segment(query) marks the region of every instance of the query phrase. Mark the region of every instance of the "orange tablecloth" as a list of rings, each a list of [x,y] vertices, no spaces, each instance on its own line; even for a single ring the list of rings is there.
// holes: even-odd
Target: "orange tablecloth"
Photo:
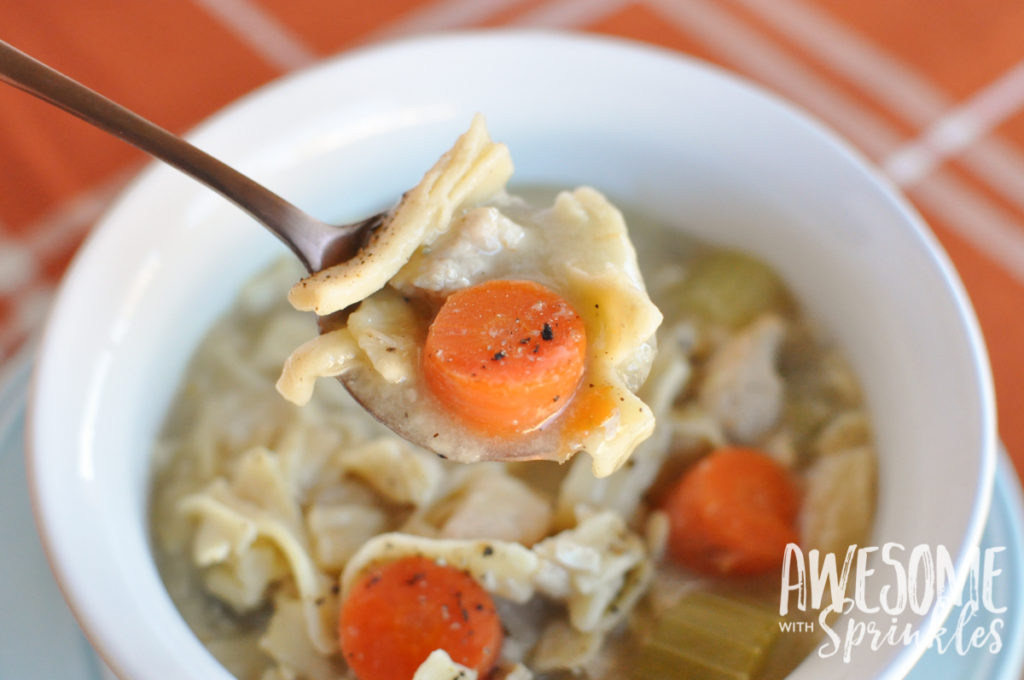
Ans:
[[[855,143],[909,194],[948,249],[975,304],[990,350],[999,401],[1000,432],[1020,472],[1024,468],[1024,283],[1024,2],[1005,0],[441,0],[0,0],[0,37],[173,130],[183,132],[215,110],[266,81],[356,45],[406,34],[455,28],[506,25],[553,27],[618,35],[667,46],[742,73],[812,111]],[[141,153],[11,88],[0,87],[0,359],[14,351],[38,326],[56,282],[82,238],[118,189],[146,160]]]

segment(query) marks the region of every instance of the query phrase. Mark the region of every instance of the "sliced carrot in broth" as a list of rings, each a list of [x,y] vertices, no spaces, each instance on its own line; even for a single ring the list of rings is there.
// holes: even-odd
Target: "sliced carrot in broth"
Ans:
[[[412,556],[374,567],[353,585],[342,604],[339,625],[339,634],[343,657],[359,680],[408,680],[433,651],[442,649],[456,662],[474,670],[483,678],[495,665],[503,640],[502,628],[492,598],[474,579],[465,572],[421,556]]]
[[[728,447],[713,452],[688,469],[668,495],[664,506],[670,520],[669,554],[681,564],[702,572],[724,575],[747,575],[766,572],[781,566],[786,545],[798,541],[795,522],[799,507],[799,492],[791,473],[768,456],[753,449]]]

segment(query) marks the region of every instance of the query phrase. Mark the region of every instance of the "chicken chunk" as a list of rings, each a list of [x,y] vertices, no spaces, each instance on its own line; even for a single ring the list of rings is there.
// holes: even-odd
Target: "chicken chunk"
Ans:
[[[719,421],[730,438],[738,443],[752,443],[772,428],[778,419],[783,405],[784,383],[776,368],[779,351],[786,329],[782,319],[774,315],[765,315],[755,321],[716,351],[709,361],[706,375],[700,390],[700,402]]]
[[[545,498],[517,479],[504,475],[489,475],[484,477],[468,491],[445,522],[441,530],[441,537],[463,539],[487,538],[520,543],[527,546],[532,545],[548,534],[552,519],[552,509]]]

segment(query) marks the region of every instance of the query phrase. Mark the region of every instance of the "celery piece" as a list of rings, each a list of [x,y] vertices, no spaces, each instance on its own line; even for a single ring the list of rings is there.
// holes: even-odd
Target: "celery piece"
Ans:
[[[783,421],[788,426],[793,437],[793,442],[803,459],[811,458],[812,443],[822,427],[833,414],[833,410],[826,400],[818,395],[805,393],[789,396],[784,406],[783,415]]]
[[[680,286],[678,302],[681,308],[708,320],[735,328],[745,325],[762,313],[771,312],[785,313],[791,304],[783,282],[768,265],[748,255],[734,251],[721,250],[711,253],[696,261]]]
[[[660,614],[639,642],[631,674],[632,680],[751,680],[763,665],[779,632],[779,616],[773,612],[731,597],[702,591],[692,591],[671,608]]]

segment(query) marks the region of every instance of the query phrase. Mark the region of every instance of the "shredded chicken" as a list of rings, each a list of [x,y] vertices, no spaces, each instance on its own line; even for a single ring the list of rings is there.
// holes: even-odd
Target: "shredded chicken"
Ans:
[[[776,368],[776,361],[785,332],[785,323],[776,315],[766,315],[761,317],[717,350],[709,361],[707,373],[699,394],[700,401],[722,425],[731,439],[743,443],[752,443],[774,426],[779,417],[783,401],[784,384]]]
[[[549,532],[552,520],[552,509],[549,501],[518,479],[505,475],[490,475],[483,478],[466,493],[443,525],[440,533],[442,538],[476,539],[488,538],[519,543],[530,546],[545,537]]]
[[[478,676],[477,672],[453,661],[446,651],[439,649],[431,653],[419,667],[411,680],[476,680]]]
[[[397,289],[415,292],[415,289],[446,292],[466,287],[490,276],[500,253],[510,251],[514,252],[526,235],[524,228],[514,222],[492,206],[483,206],[472,209],[460,216],[448,231],[441,235],[430,251],[429,258],[418,253],[413,255],[413,265],[399,272],[392,281]],[[407,280],[410,273],[415,275],[411,283]],[[422,263],[417,267],[417,257]]]

